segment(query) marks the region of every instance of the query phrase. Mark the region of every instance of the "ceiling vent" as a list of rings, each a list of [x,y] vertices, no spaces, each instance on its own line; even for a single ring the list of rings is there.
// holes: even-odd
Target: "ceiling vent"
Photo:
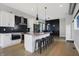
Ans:
[[[69,15],[72,15],[75,9],[76,5],[76,3],[70,3],[69,8]]]

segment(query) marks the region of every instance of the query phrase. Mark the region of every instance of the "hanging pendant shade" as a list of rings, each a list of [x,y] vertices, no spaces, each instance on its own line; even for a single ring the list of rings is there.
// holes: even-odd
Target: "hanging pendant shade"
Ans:
[[[38,15],[37,13],[36,20],[39,20]]]
[[[39,20],[38,15],[38,5],[37,7],[37,11],[36,20]]]

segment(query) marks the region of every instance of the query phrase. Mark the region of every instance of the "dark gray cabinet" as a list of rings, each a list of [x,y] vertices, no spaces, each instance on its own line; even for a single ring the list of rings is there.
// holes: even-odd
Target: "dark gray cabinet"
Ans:
[[[15,25],[19,25],[20,22],[21,24],[21,17],[17,16],[15,16]]]
[[[24,22],[27,26],[27,18],[24,18]]]

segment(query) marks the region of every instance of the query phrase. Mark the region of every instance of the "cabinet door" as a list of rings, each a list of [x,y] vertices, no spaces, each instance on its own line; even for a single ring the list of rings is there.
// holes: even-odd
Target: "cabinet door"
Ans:
[[[8,26],[10,27],[14,27],[15,25],[15,23],[14,14],[9,13],[8,16],[9,14]]]
[[[11,44],[11,35],[10,34],[6,34],[4,40],[5,40],[4,43],[7,47],[8,46]]]
[[[1,15],[1,19],[0,17],[1,21],[1,25],[0,26],[8,26],[7,22],[8,24],[8,18],[9,20],[8,16],[9,17],[7,13],[8,12],[4,12],[2,11],[0,15]]]
[[[19,25],[20,22],[21,24],[21,17],[17,16],[15,16],[15,24],[18,25]]]
[[[10,13],[5,11],[1,11],[0,14],[0,19],[1,23],[0,26],[9,27],[14,27],[14,15]]]
[[[1,46],[2,48],[10,46],[11,42],[11,34],[1,34]]]
[[[24,23],[27,24],[27,18],[24,18]]]

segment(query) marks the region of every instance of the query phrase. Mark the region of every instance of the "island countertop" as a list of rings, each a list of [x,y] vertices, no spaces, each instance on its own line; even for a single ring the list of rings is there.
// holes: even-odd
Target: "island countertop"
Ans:
[[[23,33],[25,34],[34,36],[38,36],[42,35],[49,34],[49,32],[45,32],[39,33],[34,33],[26,32],[28,33]]]

